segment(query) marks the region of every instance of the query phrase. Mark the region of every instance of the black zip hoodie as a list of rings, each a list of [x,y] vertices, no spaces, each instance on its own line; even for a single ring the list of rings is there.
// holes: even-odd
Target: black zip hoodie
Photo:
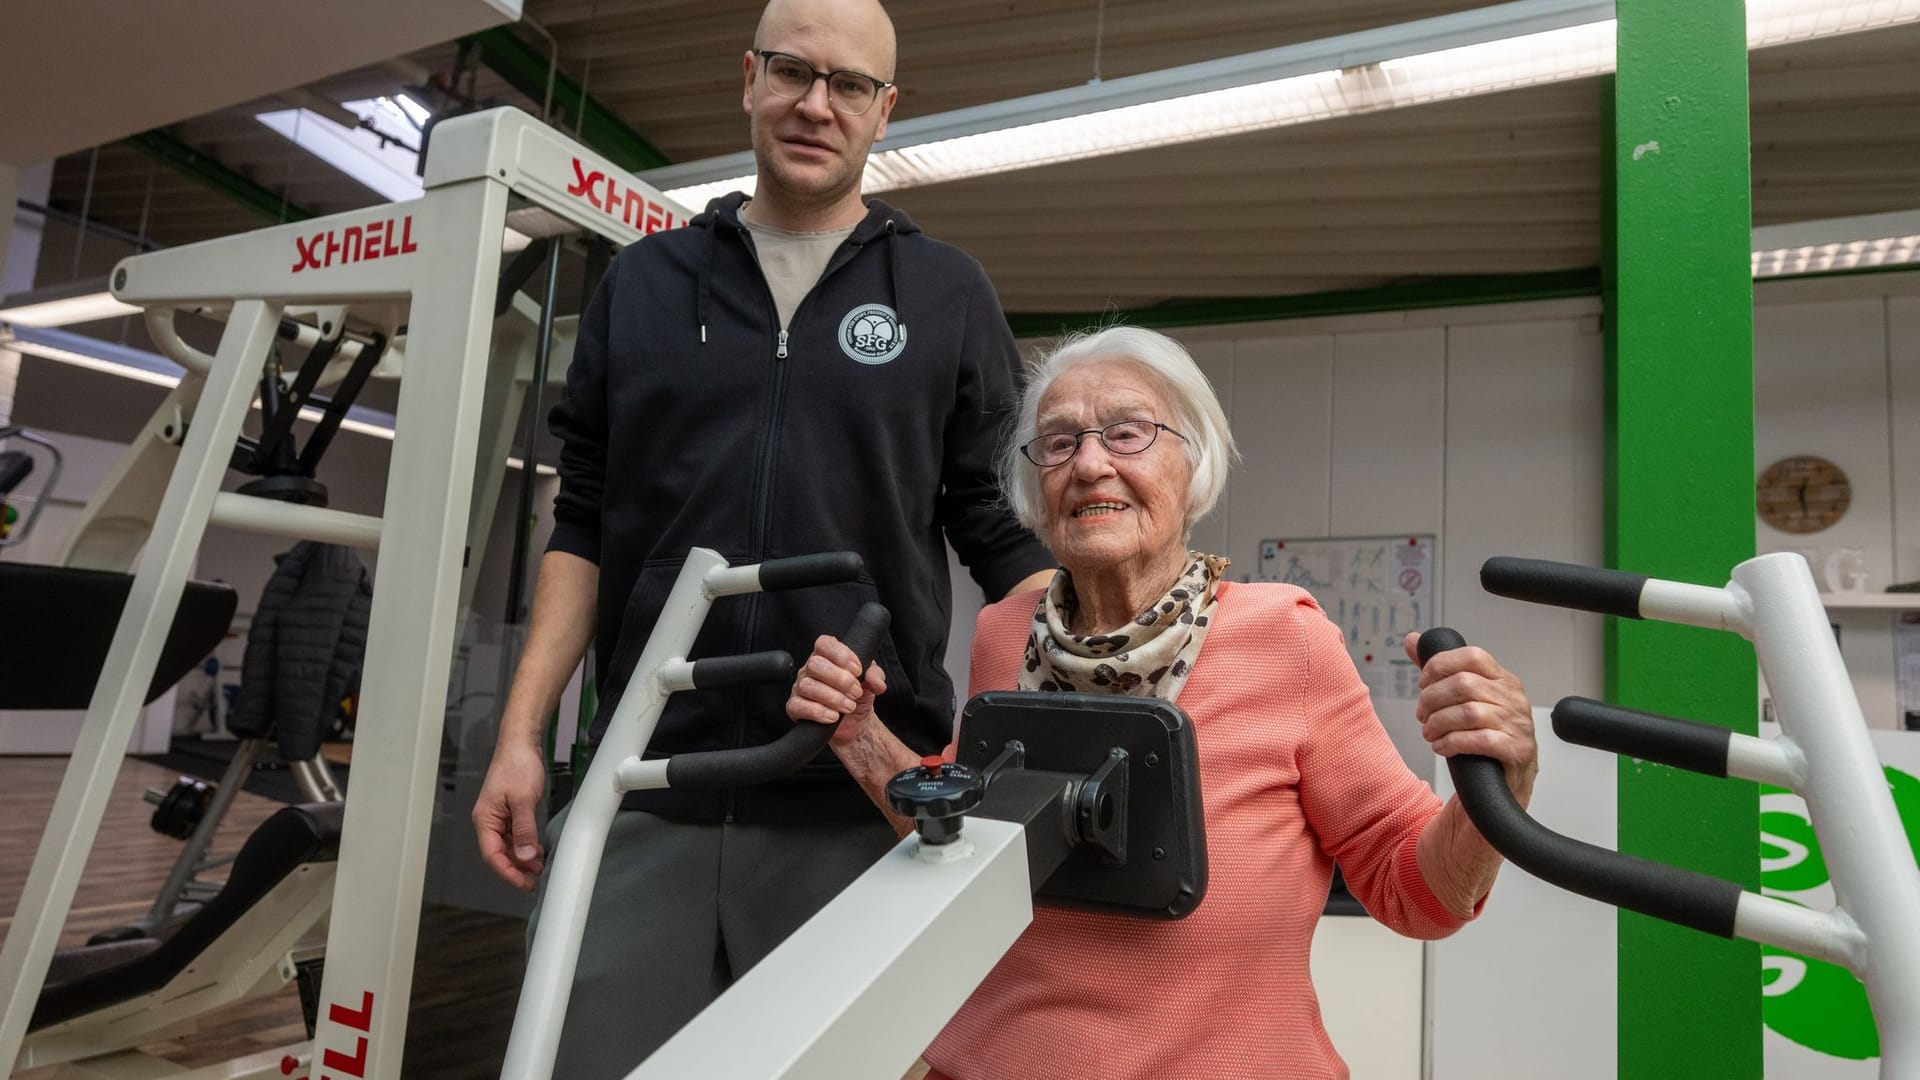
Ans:
[[[952,684],[942,667],[951,607],[943,534],[990,598],[1054,561],[1000,504],[992,458],[1020,386],[1017,351],[992,286],[971,256],[922,234],[905,214],[875,201],[797,309],[785,334],[738,211],[744,195],[716,200],[686,228],[654,233],[618,254],[582,318],[564,400],[551,414],[553,432],[563,440],[552,549],[598,563],[597,676],[603,703],[618,698],[690,547],[710,547],[735,564],[823,551],[857,550],[868,570],[859,583],[720,599],[708,617],[690,658],[782,648],[803,661],[819,633],[843,634],[860,604],[876,597],[892,611],[892,633],[880,652],[889,687],[876,712],[905,743],[924,754],[948,743],[955,713]],[[666,790],[631,793],[625,806],[699,820],[776,821],[856,819],[876,812],[829,752],[782,782],[720,792]],[[791,726],[783,708],[791,684],[675,693],[655,730],[648,756],[761,744]],[[612,710],[603,705],[594,738]]]

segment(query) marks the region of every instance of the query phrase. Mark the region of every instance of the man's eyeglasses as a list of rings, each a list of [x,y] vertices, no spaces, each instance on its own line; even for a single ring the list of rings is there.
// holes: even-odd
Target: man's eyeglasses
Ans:
[[[773,93],[786,98],[801,98],[811,91],[814,81],[825,80],[831,107],[842,114],[856,116],[867,113],[882,92],[896,84],[853,70],[819,71],[799,57],[773,50],[754,50],[762,60],[766,84]]]
[[[1133,420],[1116,423],[1101,429],[1087,429],[1076,432],[1059,432],[1043,434],[1021,445],[1021,453],[1036,466],[1051,468],[1065,463],[1075,456],[1085,435],[1097,435],[1106,451],[1116,455],[1135,455],[1143,452],[1154,444],[1160,431],[1165,431],[1185,441],[1186,437],[1170,426],[1153,421]]]

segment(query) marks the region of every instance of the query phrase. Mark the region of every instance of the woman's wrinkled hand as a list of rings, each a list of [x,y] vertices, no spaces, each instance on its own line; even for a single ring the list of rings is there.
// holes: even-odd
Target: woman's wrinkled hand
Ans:
[[[858,738],[868,721],[872,720],[874,700],[887,690],[885,675],[878,663],[869,664],[863,681],[860,675],[859,659],[851,649],[832,635],[821,635],[815,642],[814,650],[800,669],[786,705],[787,715],[796,722],[841,723],[831,740],[835,748],[847,746]]]
[[[1489,757],[1501,763],[1509,786],[1521,806],[1527,806],[1538,770],[1538,750],[1530,702],[1520,679],[1483,649],[1470,645],[1436,654],[1422,669],[1416,715],[1422,726],[1422,733],[1437,754],[1447,757],[1463,754]],[[1403,641],[1409,658],[1418,663],[1416,644],[1419,635],[1409,633]]]

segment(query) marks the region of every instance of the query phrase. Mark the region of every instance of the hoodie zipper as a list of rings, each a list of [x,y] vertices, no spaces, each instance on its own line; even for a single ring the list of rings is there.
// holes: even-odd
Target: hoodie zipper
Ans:
[[[748,559],[753,562],[763,561],[770,527],[773,463],[778,436],[783,418],[788,365],[782,362],[789,358],[789,329],[777,329],[774,352],[775,368],[765,425],[762,432],[763,447],[758,467],[753,508],[755,522],[749,544]],[[848,239],[836,253],[795,310],[796,320],[829,277],[852,259],[866,244]],[[763,270],[760,277],[765,304],[773,325],[779,326],[778,307]],[[757,622],[760,593],[746,595],[747,607],[743,624],[749,634]],[[745,708],[736,708],[735,746],[745,746],[747,719]],[[726,795],[724,822],[734,822],[737,805],[735,789],[729,788]],[[751,233],[743,226],[735,225],[758,269],[758,259]],[[751,649],[751,640],[742,640],[736,648],[743,653]],[[743,699],[746,690],[737,690]]]
[[[769,402],[766,425],[763,429],[763,449],[759,465],[753,506],[755,522],[748,555],[755,560],[763,558],[771,525],[771,489],[775,449],[783,415],[788,365],[779,362],[790,358],[790,330],[778,329],[775,336],[775,372]],[[846,241],[830,261],[815,284],[802,299],[794,314],[796,322],[807,309],[813,298],[833,274],[846,265],[865,247],[865,241]],[[773,324],[778,327],[778,309],[763,273],[761,280],[764,298]],[[754,252],[750,234],[742,227],[741,232],[750,253]]]

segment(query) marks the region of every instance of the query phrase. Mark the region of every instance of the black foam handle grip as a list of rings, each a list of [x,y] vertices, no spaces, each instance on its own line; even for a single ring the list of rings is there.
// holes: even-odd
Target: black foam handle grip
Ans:
[[[814,758],[826,746],[839,724],[797,722],[777,740],[756,747],[680,754],[668,760],[666,775],[668,786],[682,788],[739,787],[763,783],[787,774]],[[884,606],[870,601],[862,607],[841,640],[856,653],[863,671],[879,651],[879,646],[890,625],[890,614]]]
[[[1552,710],[1553,731],[1564,742],[1622,754],[1717,777],[1727,777],[1727,765],[1733,732],[1728,728],[1624,708],[1584,697],[1564,697]]]
[[[1501,855],[1530,874],[1556,886],[1599,901],[1723,937],[1732,937],[1742,886],[1729,881],[1627,855],[1557,834],[1538,823],[1520,806],[1507,785],[1501,763],[1483,756],[1457,755],[1448,759],[1449,771],[1461,803],[1476,828]],[[1442,626],[1423,633],[1416,649],[1423,665],[1437,653],[1466,644],[1458,633]]]
[[[1464,637],[1452,628],[1442,626],[1431,628],[1421,634],[1416,643],[1416,651],[1419,662],[1423,668],[1438,653],[1464,647],[1466,643]]]
[[[1642,590],[1648,579],[1645,575],[1546,560],[1496,556],[1483,563],[1480,576],[1483,588],[1494,595],[1531,602],[1634,619],[1642,618],[1639,607]]]
[[[691,666],[691,680],[695,689],[710,689],[729,686],[778,681],[791,675],[794,669],[794,661],[790,654],[782,650],[696,660]]]
[[[763,591],[777,591],[856,581],[864,570],[863,560],[857,552],[843,551],[813,554],[767,560],[759,564],[758,579]]]

